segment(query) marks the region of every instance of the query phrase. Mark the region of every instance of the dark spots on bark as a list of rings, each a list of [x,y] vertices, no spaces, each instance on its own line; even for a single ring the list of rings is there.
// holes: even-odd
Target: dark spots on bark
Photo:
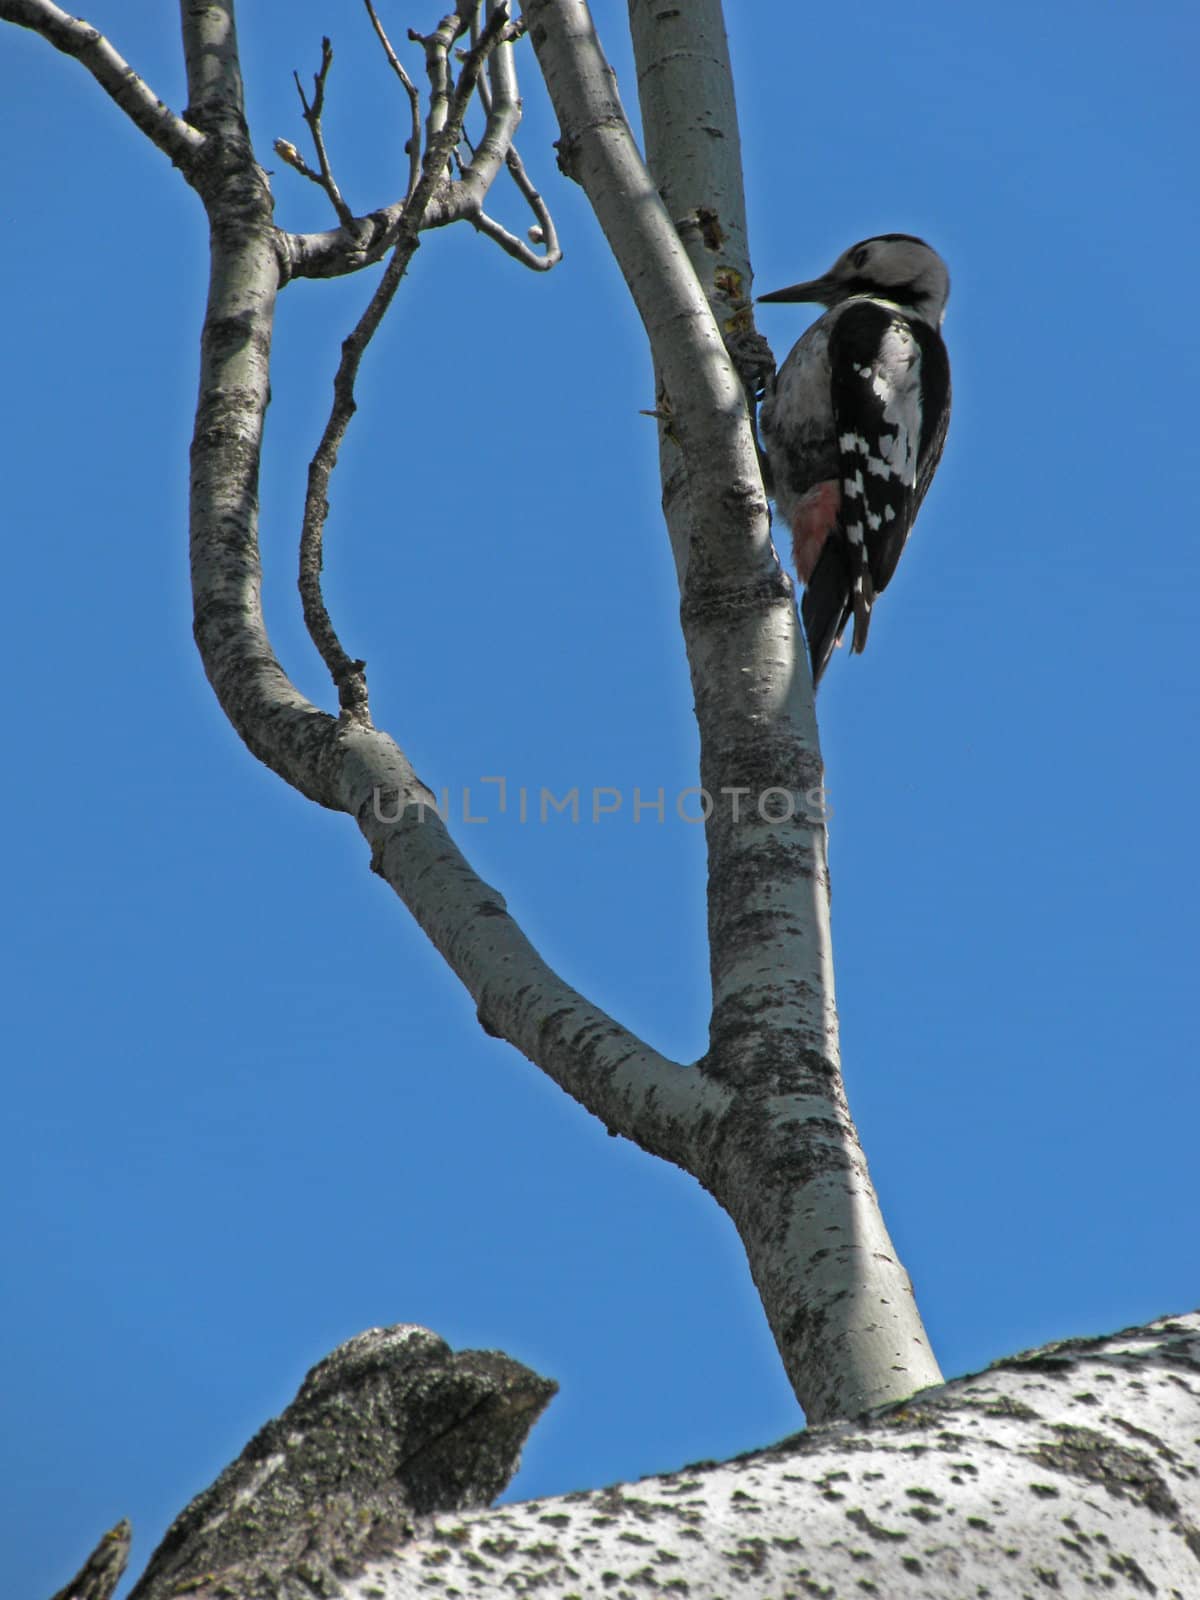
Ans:
[[[489,1555],[496,1559],[505,1560],[519,1549],[519,1543],[517,1539],[502,1535],[496,1535],[480,1540],[479,1548]]]
[[[768,1563],[769,1551],[765,1540],[758,1538],[748,1538],[740,1541],[734,1550],[723,1552],[726,1560],[735,1568],[739,1567],[757,1575],[764,1574]]]
[[[751,861],[743,865],[735,854],[730,870],[743,872],[743,879],[733,879],[733,886],[749,884],[759,866],[771,866],[771,857],[762,853],[774,851],[774,870],[785,870],[796,865],[798,859],[783,852],[811,851],[811,823],[823,822],[823,796],[811,795],[823,786],[824,768],[817,753],[797,746],[794,736],[770,732],[757,717],[751,701],[735,734],[706,750],[702,777],[714,800],[713,823],[732,830],[766,822],[772,832],[762,835],[761,828],[752,843]],[[781,789],[792,795],[792,817],[778,795],[761,799],[771,789]],[[722,794],[720,790],[737,787],[750,791],[737,797],[736,821],[733,795]]]
[[[1111,1555],[1108,1564],[1111,1570],[1125,1578],[1138,1589],[1145,1593],[1153,1594],[1157,1593],[1157,1587],[1149,1578],[1134,1558],[1130,1556]]]
[[[910,1535],[902,1530],[890,1529],[874,1521],[860,1507],[846,1512],[846,1518],[854,1527],[874,1540],[881,1543],[893,1543],[906,1542]]]
[[[714,1046],[702,1068],[713,1081],[738,1091],[742,1116],[747,1113],[753,1095],[764,1098],[787,1094],[811,1094],[830,1099],[829,1115],[815,1116],[812,1120],[824,1123],[834,1120],[842,1100],[837,1064],[811,1046],[799,1029],[774,1026],[768,1036],[761,1025],[774,1009],[770,1004],[756,1005],[742,996],[731,995],[713,1010],[712,1027]],[[758,1138],[769,1132],[765,1111],[763,1122],[750,1125],[751,1137]],[[723,1126],[714,1132],[712,1143],[717,1144],[727,1130]],[[795,1123],[788,1137],[794,1137]]]
[[[1149,1445],[1158,1456],[1173,1466],[1183,1466],[1184,1464],[1177,1452],[1170,1448],[1159,1435],[1135,1425],[1119,1417],[1114,1417],[1111,1422],[1124,1433]]]
[[[1050,1375],[1064,1374],[1072,1370],[1077,1363],[1076,1358],[1058,1346],[1051,1350],[1026,1353],[1012,1359],[1006,1364],[1015,1369],[1044,1373]]]
[[[1031,1452],[1034,1459],[1071,1477],[1102,1485],[1115,1499],[1131,1498],[1158,1515],[1176,1520],[1181,1512],[1178,1503],[1152,1461],[1144,1453],[1118,1445],[1106,1435],[1089,1428],[1061,1425],[1054,1428],[1055,1440],[1042,1442]]]
[[[552,148],[556,154],[556,164],[560,173],[572,181],[579,181],[577,173],[578,155],[578,142],[576,138],[564,132],[558,141],[554,141]],[[531,35],[536,42],[539,32],[544,38],[544,30],[533,29]]]
[[[908,1497],[929,1506],[943,1504],[942,1497],[933,1491],[922,1487],[910,1487],[905,1492]]]
[[[270,323],[259,310],[248,310],[224,317],[210,316],[205,323],[203,333],[205,350],[215,358],[226,358],[249,347],[255,349],[265,360],[270,351],[271,337]]]
[[[476,1012],[478,1022],[482,1030],[489,1036],[495,1038],[503,1038],[504,1034],[502,1029],[491,1021],[481,1005]]]
[[[686,628],[723,627],[738,623],[747,617],[765,615],[775,606],[791,606],[794,602],[790,579],[776,566],[748,581],[724,582],[700,571],[698,561],[689,564],[681,602],[681,617]]]
[[[702,241],[707,249],[713,252],[718,251],[725,242],[725,234],[720,224],[717,212],[710,207],[699,206],[695,214]]]
[[[979,1410],[986,1415],[1024,1421],[1037,1421],[1040,1414],[1033,1408],[1008,1396],[1002,1395],[978,1402],[973,1401],[967,1402],[970,1408]]]

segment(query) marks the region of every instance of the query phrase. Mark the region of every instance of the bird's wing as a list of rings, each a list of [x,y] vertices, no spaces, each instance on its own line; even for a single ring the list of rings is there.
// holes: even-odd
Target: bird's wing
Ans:
[[[842,519],[853,581],[862,583],[862,606],[856,604],[855,650],[861,650],[873,599],[890,581],[912,524],[917,504],[917,474],[922,428],[922,349],[912,325],[902,314],[876,301],[850,302],[830,333],[830,359],[833,407],[842,473],[843,506]]]

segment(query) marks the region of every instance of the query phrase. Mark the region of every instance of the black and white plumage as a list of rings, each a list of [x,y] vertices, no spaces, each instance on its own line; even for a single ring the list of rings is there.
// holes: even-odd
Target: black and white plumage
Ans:
[[[908,234],[886,234],[852,245],[823,277],[760,297],[763,301],[819,303],[829,308],[800,338],[769,385],[760,411],[760,426],[777,510],[791,528],[796,568],[805,588],[801,609],[816,685],[852,615],[854,620],[852,651],[864,650],[874,602],[891,578],[942,453],[950,409],[950,370],[940,329],[949,292],[949,274],[943,261],[925,242]]]

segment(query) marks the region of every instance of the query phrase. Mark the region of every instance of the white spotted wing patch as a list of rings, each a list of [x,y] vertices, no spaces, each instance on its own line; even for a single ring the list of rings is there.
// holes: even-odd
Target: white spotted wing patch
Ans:
[[[908,320],[894,309],[872,300],[850,301],[839,316],[830,341],[831,382],[835,424],[845,495],[844,529],[849,547],[852,590],[855,597],[855,650],[862,648],[874,598],[890,579],[915,514],[918,455],[922,429],[921,348]]]

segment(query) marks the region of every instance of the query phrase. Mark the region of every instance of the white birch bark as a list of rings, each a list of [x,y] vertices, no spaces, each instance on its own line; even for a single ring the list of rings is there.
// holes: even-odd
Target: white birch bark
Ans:
[[[759,1600],[860,1596],[891,1600],[1012,1600],[1039,1595],[1185,1600],[1200,1593],[1200,1315],[1192,1314],[1095,1341],[1071,1341],[1019,1356],[860,1421],[832,1424],[715,1468],[711,1464],[584,1494],[432,1520],[410,1546],[370,1565],[341,1591],[346,1600],[415,1600],[418,1596],[545,1594],[564,1600],[629,1600],[645,1594],[719,1600],[741,1593]]]
[[[887,1234],[842,1088],[833,977],[821,759],[811,690],[792,592],[775,555],[743,390],[728,358],[716,316],[731,330],[749,323],[748,264],[735,109],[719,0],[679,7],[632,0],[631,13],[652,175],[640,159],[584,0],[525,0],[530,31],[562,127],[564,163],[585,189],[642,316],[659,376],[664,503],[681,581],[681,614],[701,739],[701,784],[714,803],[707,825],[713,1019],[702,1074],[732,1091],[733,1102],[696,1172],[734,1219],[788,1373],[811,1421],[847,1414],[939,1380],[908,1279]]]
[[[492,1600],[530,1594],[569,1600],[671,1595],[700,1600],[878,1597],[882,1600],[1010,1600],[1038,1595],[1187,1600],[1200,1593],[1200,1312],[1101,1338],[1066,1341],[1017,1356],[859,1419],[819,1427],[721,1465],[706,1463],[622,1485],[486,1510],[466,1509],[511,1471],[521,1439],[553,1387],[503,1357],[473,1351],[455,1358],[426,1330],[402,1328],[358,1336],[316,1368],[284,1415],[261,1430],[241,1458],[178,1518],[130,1600],[220,1600],[268,1593],[278,1600],[403,1600],[456,1595]]]

